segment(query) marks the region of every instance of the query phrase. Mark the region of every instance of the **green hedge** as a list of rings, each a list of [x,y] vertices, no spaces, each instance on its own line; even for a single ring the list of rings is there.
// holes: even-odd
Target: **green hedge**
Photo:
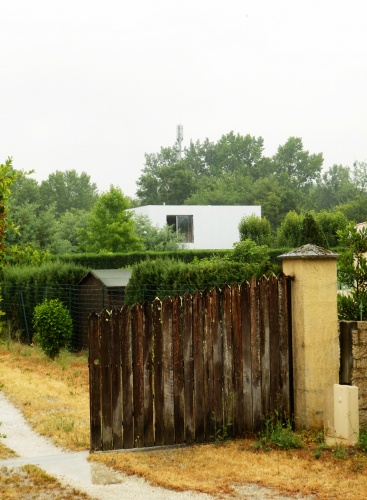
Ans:
[[[151,301],[158,297],[162,299],[166,296],[182,295],[188,290],[191,294],[196,290],[202,290],[216,286],[221,287],[236,282],[240,282],[272,273],[278,274],[282,267],[272,264],[249,264],[216,259],[212,261],[195,261],[187,264],[170,259],[157,259],[142,262],[133,267],[133,272],[125,293],[125,302],[129,305]]]
[[[147,259],[169,258],[186,262],[191,262],[196,259],[207,259],[216,256],[222,257],[227,254],[227,250],[180,250],[178,251],[155,252],[151,251],[124,253],[104,254],[72,254],[51,256],[51,259],[59,260],[62,262],[72,262],[81,265],[90,269],[114,269],[127,268]]]
[[[87,273],[88,269],[80,265],[55,261],[46,263],[38,267],[32,266],[6,266],[1,270],[2,294],[2,299],[1,308],[6,314],[6,319],[11,321],[14,329],[20,332],[20,339],[30,342],[33,336],[33,328],[32,323],[29,319],[33,314],[34,308],[46,299],[60,299],[70,311],[76,299],[75,294],[76,289],[70,286],[78,283]]]
[[[188,263],[196,260],[209,259],[213,257],[225,257],[232,250],[181,250],[177,251],[156,252],[150,251],[125,253],[105,254],[74,254],[56,255],[50,256],[51,260],[58,260],[65,263],[72,262],[83,266],[89,269],[117,269],[129,267],[148,259],[153,260],[162,258],[177,260]],[[290,248],[282,248],[278,249],[269,249],[270,262],[274,263],[280,263],[278,256],[290,250]]]

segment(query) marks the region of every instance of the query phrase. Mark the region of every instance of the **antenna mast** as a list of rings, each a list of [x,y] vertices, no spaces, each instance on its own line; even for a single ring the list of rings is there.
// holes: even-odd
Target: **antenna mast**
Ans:
[[[177,126],[177,134],[176,138],[178,145],[178,158],[181,159],[181,155],[182,151],[181,145],[183,140],[183,126],[184,125],[180,124],[178,125]]]

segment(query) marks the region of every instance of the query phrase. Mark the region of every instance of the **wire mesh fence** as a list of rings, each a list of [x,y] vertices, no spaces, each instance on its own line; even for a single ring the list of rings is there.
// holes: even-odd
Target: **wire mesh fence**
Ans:
[[[101,285],[49,284],[40,285],[36,283],[24,285],[8,284],[2,283],[2,295],[1,310],[6,314],[3,318],[10,325],[12,337],[24,342],[32,343],[34,334],[33,323],[34,308],[45,300],[59,299],[69,311],[73,321],[73,337],[71,349],[78,350],[88,347],[88,318],[94,312],[98,314],[104,309],[111,310],[115,307],[122,307],[126,303],[131,306],[135,303],[153,302],[156,298],[163,299],[167,296],[184,296],[186,292],[192,294],[197,290],[211,289],[219,285],[215,283],[206,283],[201,286],[186,285],[175,286],[163,283],[157,284],[147,284],[135,289],[129,288],[129,294],[125,287],[108,287]],[[136,300],[132,300],[135,296]]]
[[[34,308],[45,300],[58,299],[66,306],[70,313],[73,321],[73,334],[72,349],[80,349],[88,347],[88,317],[93,312],[100,313],[104,308],[111,309],[124,305],[124,288],[108,288],[101,286],[95,286],[86,288],[78,285],[46,285],[39,286],[35,284],[26,286],[16,285],[2,285],[2,299],[1,309],[5,314],[4,318],[11,327],[11,336],[31,344],[34,335],[33,324],[33,318]]]

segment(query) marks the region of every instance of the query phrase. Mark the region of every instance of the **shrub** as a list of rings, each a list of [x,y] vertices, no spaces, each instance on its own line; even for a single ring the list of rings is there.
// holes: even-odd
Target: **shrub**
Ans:
[[[52,359],[59,355],[60,349],[69,345],[72,335],[72,320],[68,310],[59,299],[54,299],[50,300],[46,300],[34,308],[33,323],[35,334],[35,339],[40,345],[43,351]]]

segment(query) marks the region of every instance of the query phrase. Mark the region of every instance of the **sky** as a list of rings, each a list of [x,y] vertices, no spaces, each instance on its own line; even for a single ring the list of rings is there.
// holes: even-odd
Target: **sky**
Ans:
[[[336,164],[352,167],[355,161],[367,161],[367,0],[33,0],[0,0],[0,163],[10,156],[16,169],[36,171],[31,177],[40,182],[56,171],[75,170],[79,173],[86,172],[102,193],[112,185],[120,187],[125,195],[135,197],[137,179],[141,176],[146,153],[158,153],[161,147],[173,146],[176,139],[176,125],[183,124],[183,147],[206,138],[213,142],[231,131],[264,139],[266,155],[271,156],[292,136],[303,138],[304,149],[312,153],[323,153],[325,170]]]

